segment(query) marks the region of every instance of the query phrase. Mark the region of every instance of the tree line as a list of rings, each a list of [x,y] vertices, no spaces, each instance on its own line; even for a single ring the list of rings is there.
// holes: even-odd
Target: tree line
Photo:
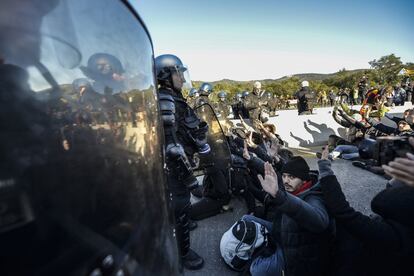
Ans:
[[[337,72],[332,74],[300,74],[273,80],[259,80],[262,84],[262,88],[274,95],[285,98],[291,98],[295,92],[300,89],[300,82],[304,80],[308,80],[310,84],[310,88],[319,94],[323,91],[327,92],[331,90],[337,92],[341,89],[349,88],[352,89],[356,87],[363,75],[367,76],[369,81],[370,86],[374,87],[378,85],[381,86],[394,85],[401,82],[405,76],[398,74],[403,68],[413,70],[414,68],[414,63],[410,62],[404,64],[394,53],[369,62],[371,69],[347,70],[344,68]],[[224,90],[229,94],[229,97],[234,97],[236,93],[246,91],[252,91],[253,83],[258,80],[246,81],[220,80],[222,81],[211,82],[214,86],[214,92],[212,96],[213,100],[217,97],[218,92]],[[198,88],[204,81],[193,81],[193,87]]]

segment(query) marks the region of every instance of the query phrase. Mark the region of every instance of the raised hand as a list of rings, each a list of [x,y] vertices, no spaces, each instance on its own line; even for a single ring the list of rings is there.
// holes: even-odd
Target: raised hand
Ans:
[[[256,148],[257,146],[253,141],[253,136],[252,138],[253,134],[253,133],[252,130],[249,134],[249,135],[246,139],[247,143],[249,147]]]
[[[264,191],[268,192],[274,198],[279,190],[278,181],[277,175],[272,166],[270,163],[266,162],[264,165],[264,179],[259,173],[258,178]]]
[[[243,156],[246,160],[250,160],[250,156],[247,146],[247,142],[245,139],[244,142]]]
[[[321,160],[328,160],[329,158],[329,148],[327,144],[323,149],[322,153],[321,154]]]
[[[274,142],[273,140],[270,147],[266,147],[268,155],[272,157],[278,157],[278,152],[280,148],[280,147],[276,140]]]

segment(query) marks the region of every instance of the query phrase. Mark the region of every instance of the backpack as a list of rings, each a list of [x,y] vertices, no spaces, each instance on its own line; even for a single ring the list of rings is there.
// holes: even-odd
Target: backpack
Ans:
[[[227,265],[228,265],[233,269],[237,271],[242,271],[249,262],[250,261],[255,250],[261,246],[266,242],[266,237],[268,232],[264,226],[258,223],[250,221],[239,220],[234,224],[223,235],[220,242],[220,251],[223,258]]]

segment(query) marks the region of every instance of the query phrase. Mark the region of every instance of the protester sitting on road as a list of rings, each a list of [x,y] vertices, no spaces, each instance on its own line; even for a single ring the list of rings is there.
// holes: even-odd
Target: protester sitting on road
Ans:
[[[372,118],[368,118],[367,121],[369,123],[373,126],[372,127],[382,132],[383,133],[390,135],[409,136],[414,136],[414,131],[411,127],[409,123],[403,119],[403,120],[399,121],[396,127],[389,126],[383,123],[381,123]]]
[[[368,126],[364,122],[362,116],[354,110],[349,110],[346,112],[339,106],[335,106],[333,110],[332,115],[335,121],[346,129],[346,138],[344,139],[340,137],[336,137],[335,144],[329,143],[329,146],[336,146],[336,144],[351,144],[357,139],[364,136],[365,131]],[[330,138],[334,138],[331,135]]]
[[[347,160],[351,160],[359,158],[359,150],[358,146],[354,145],[337,145],[334,149],[329,155],[329,160],[334,160],[340,157],[343,159]],[[320,158],[322,154],[318,152],[316,157]]]
[[[398,136],[414,136],[414,132],[408,123],[404,120],[400,120],[397,127],[391,127],[384,124],[376,122],[374,119],[368,118],[367,122],[371,123],[374,128],[385,134],[390,134]],[[329,154],[329,159],[333,160],[341,156],[344,159],[350,160],[351,159],[355,159],[359,158],[359,147],[358,149],[359,144],[362,140],[362,138],[358,138],[360,139],[355,139],[351,145],[340,145],[336,146],[334,150]],[[362,162],[354,163],[355,164],[359,164]],[[320,152],[317,156],[321,156]]]
[[[409,123],[412,129],[414,129],[414,109],[409,109],[405,110],[402,117],[394,116],[387,113],[385,114],[385,118],[386,117],[397,124],[397,126],[400,121],[404,120]]]
[[[364,275],[413,275],[412,260],[414,253],[414,178],[412,172],[414,168],[414,155],[408,153],[406,158],[398,158],[387,166],[383,166],[385,171],[392,176],[404,182],[405,185],[384,190],[375,196],[371,202],[372,210],[379,216],[372,218],[354,210],[350,205],[342,191],[340,184],[330,168],[329,153],[327,149],[323,151],[322,158],[318,163],[321,170],[320,183],[328,211],[335,217],[337,228],[340,227],[353,237],[364,246],[355,248],[351,253],[359,256],[355,260],[365,260],[360,264],[355,263],[352,267],[353,272],[348,271],[347,275],[355,275],[362,271]],[[414,141],[411,137],[410,142],[414,149]]]
[[[243,216],[244,220],[257,222],[265,226],[271,234],[271,244],[262,254],[252,261],[249,272],[253,275],[323,275],[328,267],[329,246],[332,235],[332,224],[323,202],[319,186],[316,179],[311,178],[309,167],[303,157],[295,156],[282,167],[281,175],[277,174],[270,163],[265,163],[263,176],[259,175],[261,186],[266,193],[265,204],[268,211],[264,219],[253,216]]]

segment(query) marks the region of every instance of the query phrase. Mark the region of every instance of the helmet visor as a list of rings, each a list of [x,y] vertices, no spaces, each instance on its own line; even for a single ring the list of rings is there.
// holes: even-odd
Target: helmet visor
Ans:
[[[183,71],[181,71],[183,76],[184,83],[183,84],[183,89],[190,89],[192,88],[192,84],[189,71],[187,66],[182,66],[184,67],[181,67]]]

